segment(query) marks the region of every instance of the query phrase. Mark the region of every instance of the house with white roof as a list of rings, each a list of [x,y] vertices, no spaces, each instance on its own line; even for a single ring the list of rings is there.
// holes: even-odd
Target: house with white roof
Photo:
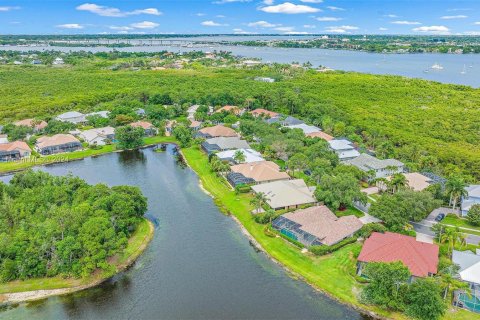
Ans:
[[[56,58],[55,58],[52,64],[55,65],[63,65],[64,63],[64,62],[63,58],[59,57],[58,57]]]
[[[335,152],[338,156],[340,160],[341,161],[345,161],[353,159],[359,156],[360,154],[355,148],[353,144],[353,143],[346,139],[333,139],[335,140],[328,141],[331,150]]]
[[[221,160],[230,161],[228,162],[235,163],[248,163],[255,162],[264,161],[264,159],[259,152],[256,151],[252,149],[235,149],[231,150],[228,150],[220,152],[219,152],[215,155]],[[244,155],[245,159],[245,160],[241,162],[237,162],[234,158],[235,158],[235,154],[239,151]]]
[[[304,124],[306,123],[301,123],[303,124],[292,125],[286,126],[286,128],[293,129],[301,129],[305,135],[308,135],[314,133],[321,132],[321,129],[315,126]]]
[[[462,198],[461,206],[461,210],[462,216],[467,216],[468,212],[472,206],[478,204],[480,205],[480,185],[471,185],[465,188],[465,189],[468,195]]]
[[[271,208],[275,210],[286,209],[296,209],[303,205],[314,204],[317,202],[314,195],[314,189],[308,187],[303,179],[296,179],[294,180],[281,180],[252,186],[252,190],[256,193],[263,193],[267,199],[267,202]]]
[[[109,111],[96,111],[98,112],[94,112],[86,114],[85,117],[94,116],[98,116],[104,118],[108,118],[110,113]]]
[[[345,164],[352,165],[356,167],[365,172],[375,172],[375,178],[385,178],[393,174],[398,173],[402,173],[404,170],[404,164],[398,160],[392,159],[386,159],[382,160],[368,154],[364,153],[355,158],[345,161]]]
[[[468,283],[470,291],[469,294],[460,290],[454,293],[454,303],[456,306],[480,313],[480,255],[474,253],[470,251],[459,251],[453,250],[452,257],[452,262],[460,267],[458,272],[461,280]]]
[[[82,131],[79,135],[80,139],[81,138],[90,145],[96,145],[101,146],[106,145],[110,140],[110,142],[114,140],[115,134],[115,129],[112,127],[105,127],[103,128],[96,128],[84,131]]]
[[[58,115],[55,119],[59,121],[72,123],[75,124],[84,123],[86,120],[85,115],[82,113],[75,111],[72,111],[68,112]]]

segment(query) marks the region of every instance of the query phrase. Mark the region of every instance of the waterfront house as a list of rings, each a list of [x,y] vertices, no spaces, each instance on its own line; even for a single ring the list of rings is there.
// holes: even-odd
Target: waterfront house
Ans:
[[[228,150],[220,152],[219,152],[215,155],[221,160],[227,161],[232,163],[236,163],[238,162],[234,159],[235,155],[238,151],[242,153],[244,155],[245,159],[242,163],[248,163],[255,162],[264,161],[264,160],[260,153],[252,149],[231,149],[233,150]]]
[[[431,276],[437,273],[438,259],[439,249],[438,245],[418,241],[413,237],[408,236],[396,233],[388,232],[382,233],[374,232],[365,242],[358,258],[357,269],[357,274],[361,276],[364,265],[373,262],[381,262],[388,263],[400,261],[408,268],[412,276],[411,281],[416,277],[424,277]]]
[[[9,142],[8,137],[8,135],[6,134],[0,134],[0,144],[4,144]]]
[[[149,122],[145,121],[138,121],[136,122],[128,124],[132,127],[137,128],[139,127],[145,130],[144,131],[145,136],[152,136],[156,135],[158,131],[157,130],[155,126]]]
[[[307,246],[322,245],[331,246],[341,241],[346,238],[352,237],[354,233],[361,229],[363,224],[358,218],[353,215],[338,217],[327,207],[323,205],[321,206],[315,206],[287,213],[278,217],[273,221],[272,226],[283,234]]]
[[[335,139],[328,141],[328,142],[330,146],[330,149],[336,153],[341,161],[345,161],[353,159],[359,156],[361,154],[354,148],[353,143],[348,140],[344,139]]]
[[[82,113],[75,111],[72,111],[68,112],[58,115],[55,119],[59,121],[72,123],[75,124],[85,123],[86,121],[85,115]]]
[[[234,187],[240,184],[255,184],[271,182],[281,180],[289,180],[290,176],[285,172],[281,172],[279,166],[275,163],[271,161],[258,161],[260,162],[255,162],[239,164],[231,166],[231,172],[227,174],[227,179],[230,183]]]
[[[349,160],[345,161],[345,164],[352,165],[363,171],[367,173],[372,172],[374,173],[374,178],[385,178],[393,174],[398,173],[402,173],[404,170],[404,164],[398,160],[392,159],[388,159],[382,160],[368,154],[363,153],[357,157]]]
[[[43,136],[37,139],[36,147],[35,148],[39,153],[43,155],[47,155],[66,152],[71,152],[83,149],[82,148],[82,145],[79,140],[72,135],[68,134],[59,134],[52,136]]]
[[[237,137],[217,137],[208,139],[202,143],[202,147],[204,151],[210,154],[214,152],[227,150],[238,149],[246,149],[251,148],[246,141],[241,139]]]
[[[25,142],[21,141],[16,141],[7,143],[0,144],[0,162],[12,161],[21,159],[27,157],[31,156],[31,149]]]
[[[260,117],[271,118],[278,117],[279,115],[278,113],[264,109],[260,108],[258,108],[249,112],[253,115],[252,116],[256,118]]]
[[[466,196],[462,198],[461,205],[461,212],[462,216],[466,216],[471,207],[476,204],[480,204],[480,185],[471,185],[465,188],[467,194]]]
[[[302,179],[297,179],[293,180],[281,180],[252,186],[252,190],[256,193],[262,193],[266,195],[268,205],[274,210],[287,209],[295,209],[302,205],[315,204],[317,201],[314,196],[314,190],[308,187]]]
[[[90,145],[95,145],[102,146],[112,142],[114,140],[115,134],[115,129],[112,127],[104,127],[102,128],[96,128],[88,130],[82,131],[79,135],[80,139],[81,138]]]
[[[305,135],[308,137],[313,138],[318,138],[322,139],[326,141],[329,141],[334,140],[334,137],[324,132],[320,131],[316,132],[313,132]]]
[[[210,127],[206,127],[199,130],[197,134],[197,137],[204,138],[227,137],[238,137],[237,133],[234,129],[230,128],[220,125],[215,125],[217,126]]]
[[[469,288],[469,292],[465,292],[464,290],[459,290],[454,293],[454,305],[475,312],[480,313],[480,255],[474,253],[468,250],[462,251],[453,250],[452,257],[452,262],[460,267],[458,271],[460,279],[468,284]]]
[[[33,128],[34,132],[37,133],[41,131],[47,127],[47,122],[46,122],[42,120],[29,119],[26,119],[22,120],[15,122],[14,123],[15,126],[24,126],[28,127]]]
[[[309,134],[321,132],[321,129],[315,126],[308,125],[304,123],[301,124],[285,126],[287,127],[285,128],[294,129],[299,129],[303,131],[303,132],[306,136]]]
[[[215,111],[215,113],[223,112],[223,111],[227,112],[232,113],[235,115],[239,116],[243,114],[245,110],[245,109],[240,108],[237,106],[225,105],[227,106],[222,107]]]

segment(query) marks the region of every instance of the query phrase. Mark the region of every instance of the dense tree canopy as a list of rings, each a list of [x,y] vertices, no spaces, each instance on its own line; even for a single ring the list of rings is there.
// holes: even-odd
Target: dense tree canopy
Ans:
[[[0,183],[0,281],[6,281],[58,275],[77,276],[86,276],[99,267],[108,271],[111,267],[106,259],[120,252],[126,246],[128,238],[135,229],[147,208],[147,201],[138,188],[126,186],[116,186],[111,188],[102,184],[91,186],[79,178],[71,176],[55,177],[43,172],[26,171],[15,175],[9,184]]]

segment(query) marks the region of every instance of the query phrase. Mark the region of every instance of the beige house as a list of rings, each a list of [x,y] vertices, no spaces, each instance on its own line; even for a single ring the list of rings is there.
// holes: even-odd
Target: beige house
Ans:
[[[289,180],[290,176],[285,172],[281,172],[279,166],[275,163],[271,161],[261,161],[257,162],[238,164],[231,167],[231,172],[227,176],[227,178],[232,185],[235,186],[239,184],[246,184],[255,183],[255,184],[271,182],[281,180]]]
[[[266,195],[268,205],[274,210],[287,209],[295,209],[302,205],[311,204],[315,204],[317,201],[314,195],[314,190],[308,187],[302,179],[297,179],[293,180],[283,180],[260,184],[253,186],[252,189],[255,193],[262,193]]]
[[[15,126],[24,126],[29,127],[34,129],[34,132],[37,132],[42,130],[46,128],[48,123],[42,120],[28,119],[23,119],[25,120],[21,120],[14,123]]]
[[[200,137],[208,138],[223,137],[237,137],[238,135],[236,131],[234,129],[230,128],[220,125],[215,125],[217,126],[207,127],[203,128],[199,130],[197,135]]]

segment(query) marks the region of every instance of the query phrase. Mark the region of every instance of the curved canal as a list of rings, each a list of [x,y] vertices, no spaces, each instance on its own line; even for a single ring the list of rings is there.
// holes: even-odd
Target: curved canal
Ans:
[[[167,152],[157,153],[151,148],[135,151],[116,153],[69,163],[51,165],[40,169],[56,175],[74,174],[91,183],[105,183],[109,185],[138,185],[149,199],[149,217],[156,222],[156,230],[154,238],[145,252],[129,270],[116,276],[101,286],[66,296],[51,298],[37,302],[10,307],[0,311],[0,318],[5,319],[317,319],[324,320],[347,319],[364,319],[359,313],[315,291],[303,282],[291,279],[282,268],[270,261],[266,255],[255,250],[232,219],[221,214],[211,199],[199,187],[197,177],[193,171],[178,165],[173,154],[173,149],[170,145]],[[9,180],[8,175],[1,180]]]

